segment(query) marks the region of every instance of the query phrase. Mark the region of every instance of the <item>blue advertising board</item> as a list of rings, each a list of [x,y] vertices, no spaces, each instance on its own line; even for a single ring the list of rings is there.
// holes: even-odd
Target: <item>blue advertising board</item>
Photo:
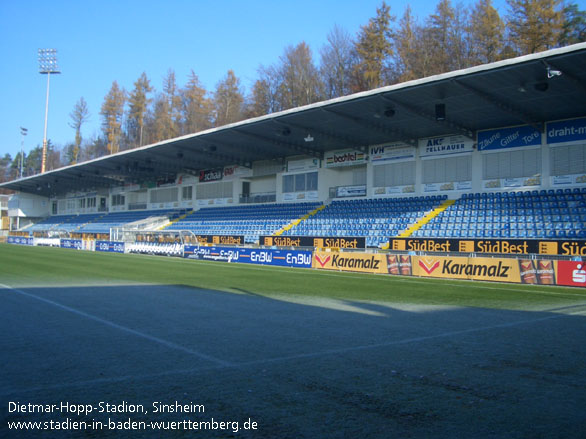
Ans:
[[[261,249],[226,247],[201,247],[186,245],[184,247],[184,257],[192,259],[209,260],[229,262],[290,267],[311,268],[312,262],[312,251],[269,249]]]
[[[578,119],[569,120],[554,122],[547,123],[547,144],[554,144],[586,140],[586,118],[580,118]]]
[[[61,239],[60,247],[63,248],[67,248],[80,250],[83,248],[82,245],[82,240],[80,239]]]
[[[7,243],[11,244],[22,245],[27,245],[31,246],[34,245],[34,238],[30,237],[9,236],[7,238]]]
[[[102,252],[107,252],[124,253],[125,249],[125,245],[124,242],[110,241],[96,241],[95,250]]]
[[[538,130],[531,126],[526,125],[516,127],[482,131],[478,131],[478,150],[482,151],[504,149],[528,146],[537,146],[541,145],[541,134]]]

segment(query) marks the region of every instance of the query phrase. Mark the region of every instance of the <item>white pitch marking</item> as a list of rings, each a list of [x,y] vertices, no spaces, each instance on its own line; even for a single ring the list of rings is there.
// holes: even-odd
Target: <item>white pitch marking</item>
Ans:
[[[12,287],[4,284],[0,284],[1,287],[19,294],[54,306],[61,309],[103,324],[110,327],[120,330],[159,344],[172,349],[190,354],[224,367],[232,365],[232,363],[211,356],[185,347],[169,341],[142,332],[99,317],[56,302]]]
[[[226,369],[235,369],[266,364],[284,362],[292,360],[309,359],[373,349],[395,346],[405,344],[417,343],[435,339],[512,327],[566,317],[573,315],[586,315],[586,310],[562,314],[557,314],[535,319],[529,319],[456,331],[451,331],[427,336],[415,337],[383,343],[355,346],[346,348],[332,349],[316,352],[256,360],[239,363],[231,363],[209,357],[210,361],[215,361],[219,365],[177,370],[170,370],[152,374],[144,374],[79,381],[71,383],[62,383],[54,385],[15,390],[2,393],[0,395],[5,396],[17,393],[34,392],[41,390],[54,390],[73,387],[87,387],[93,385],[109,384],[128,381],[135,381],[141,379],[152,379],[167,376],[191,374],[201,372]],[[0,284],[0,286],[54,305],[101,322],[130,332],[134,334],[136,331],[121,326],[70,308],[60,304]],[[146,334],[147,338],[167,345],[200,356],[204,355]],[[145,334],[139,333],[136,335],[145,336]]]

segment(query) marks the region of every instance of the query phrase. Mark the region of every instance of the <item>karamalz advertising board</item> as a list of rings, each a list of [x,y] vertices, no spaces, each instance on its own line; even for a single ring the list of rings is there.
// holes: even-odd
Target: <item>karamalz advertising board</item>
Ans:
[[[511,258],[468,257],[430,256],[420,256],[350,252],[325,252],[314,252],[313,261],[313,268],[329,270],[437,278],[450,279],[459,279],[513,283],[549,285],[562,285],[586,287],[586,262],[548,260],[547,259]]]

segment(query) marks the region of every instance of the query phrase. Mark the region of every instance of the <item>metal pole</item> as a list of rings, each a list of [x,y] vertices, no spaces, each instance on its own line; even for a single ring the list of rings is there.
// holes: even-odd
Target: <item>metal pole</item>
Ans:
[[[27,134],[28,130],[27,128],[20,127],[21,133],[21,150],[20,177],[22,180],[23,176],[23,171],[24,153],[24,138]]]
[[[47,130],[48,114],[49,100],[50,78],[50,72],[47,72],[47,81],[46,102],[46,106],[44,126],[43,147],[42,156],[42,160],[41,173],[44,173],[46,170],[47,148]]]

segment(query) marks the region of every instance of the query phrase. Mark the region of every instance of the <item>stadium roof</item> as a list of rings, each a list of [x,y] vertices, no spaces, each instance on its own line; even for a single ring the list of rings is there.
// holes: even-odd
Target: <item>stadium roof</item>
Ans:
[[[555,120],[586,116],[586,42],[570,46],[394,85],[267,115],[142,147],[2,184],[1,188],[47,196],[78,190],[88,190],[185,173],[198,174],[200,170],[232,165],[250,166],[253,161],[271,159],[279,160],[296,155],[323,157],[324,152],[348,148],[366,150],[369,146],[397,142],[417,145],[417,139],[452,134],[462,134],[474,139],[478,130],[529,124],[543,132],[545,122]],[[445,118],[437,118],[438,104],[445,110]]]

